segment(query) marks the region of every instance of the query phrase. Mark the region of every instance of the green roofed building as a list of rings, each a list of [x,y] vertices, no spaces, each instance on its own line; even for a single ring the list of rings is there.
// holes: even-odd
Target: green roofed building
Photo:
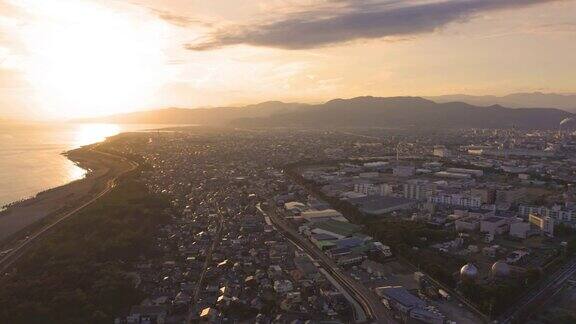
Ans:
[[[325,250],[327,250],[336,246],[336,244],[332,241],[326,240],[322,240],[324,241],[318,241],[314,242],[318,248],[319,248],[324,251]]]
[[[334,220],[327,220],[320,222],[316,223],[311,231],[316,234],[328,234],[336,237],[340,239],[351,236],[356,233],[361,231],[362,227],[351,223]]]

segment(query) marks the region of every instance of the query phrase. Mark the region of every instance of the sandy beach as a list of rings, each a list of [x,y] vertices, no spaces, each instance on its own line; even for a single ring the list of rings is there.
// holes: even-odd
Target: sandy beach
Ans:
[[[85,178],[70,183],[41,193],[30,199],[14,204],[0,214],[0,244],[4,244],[24,236],[43,220],[50,219],[83,204],[105,189],[108,182],[131,168],[130,163],[112,155],[106,154],[98,151],[96,146],[89,146],[67,152],[66,156],[83,168],[89,171]]]

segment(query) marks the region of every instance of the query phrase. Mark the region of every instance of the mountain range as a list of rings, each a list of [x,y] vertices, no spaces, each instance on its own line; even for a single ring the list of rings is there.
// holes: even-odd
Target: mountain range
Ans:
[[[135,123],[150,124],[178,124],[229,125],[241,127],[382,127],[455,128],[506,128],[515,127],[527,129],[556,129],[561,120],[574,116],[570,112],[553,108],[508,108],[498,105],[481,107],[462,102],[439,103],[419,97],[376,97],[367,96],[348,99],[337,99],[316,105],[293,103],[286,103],[274,101],[240,107],[198,108],[199,109],[171,108],[117,115],[99,118],[80,120],[82,122]]]
[[[91,123],[96,122],[102,123],[147,124],[191,124],[214,125],[226,125],[237,119],[250,118],[266,117],[274,114],[287,113],[299,110],[307,106],[306,104],[292,103],[285,103],[277,101],[270,101],[257,104],[240,107],[189,108],[169,108],[154,110],[142,111],[101,117],[72,120],[75,122],[87,122]]]
[[[533,92],[531,93],[515,93],[503,96],[475,96],[459,94],[430,97],[425,97],[438,103],[455,102],[465,102],[472,105],[483,106],[500,105],[512,108],[553,108],[562,109],[576,114],[576,94],[563,94],[551,93]]]

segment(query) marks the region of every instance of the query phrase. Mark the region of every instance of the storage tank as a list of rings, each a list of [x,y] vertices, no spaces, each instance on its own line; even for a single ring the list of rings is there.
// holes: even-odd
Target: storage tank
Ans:
[[[478,275],[478,270],[476,266],[471,263],[468,263],[462,267],[460,271],[460,275],[462,280],[471,280],[473,281],[477,279]]]
[[[506,262],[502,261],[498,261],[493,264],[491,268],[491,273],[493,277],[500,277],[500,278],[509,276],[510,274],[510,268],[508,264]]]

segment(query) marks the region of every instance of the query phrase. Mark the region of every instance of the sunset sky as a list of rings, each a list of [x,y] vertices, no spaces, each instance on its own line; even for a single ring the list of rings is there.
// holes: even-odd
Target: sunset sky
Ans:
[[[172,106],[191,107],[247,104],[270,100],[318,102],[333,98],[363,95],[391,96],[402,95],[434,95],[462,93],[479,95],[534,91],[576,93],[576,1],[563,0],[222,0],[0,0],[0,117],[59,118],[85,117]]]

